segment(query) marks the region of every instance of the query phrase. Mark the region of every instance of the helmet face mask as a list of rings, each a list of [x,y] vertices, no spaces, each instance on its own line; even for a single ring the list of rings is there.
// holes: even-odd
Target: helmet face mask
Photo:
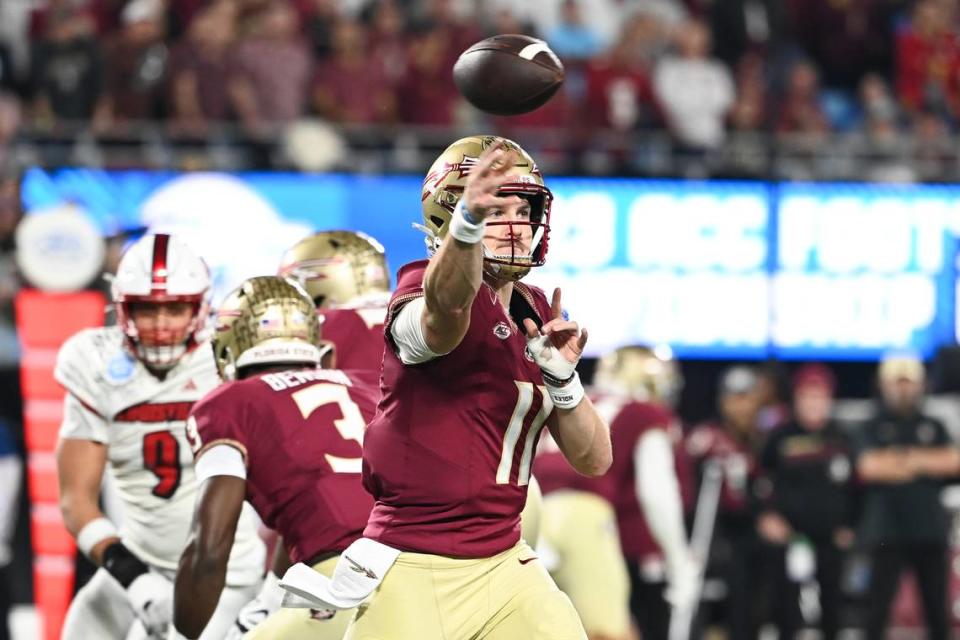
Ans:
[[[516,195],[528,201],[531,206],[530,221],[499,221],[488,219],[485,225],[492,228],[503,225],[530,226],[532,240],[529,254],[519,255],[514,248],[509,254],[493,253],[484,248],[484,271],[493,277],[504,280],[518,280],[525,276],[532,267],[541,266],[545,263],[549,238],[549,221],[553,195],[546,186],[533,159],[517,143],[495,136],[475,136],[459,140],[448,147],[434,163],[423,182],[422,201],[423,225],[419,227],[427,234],[426,243],[429,255],[433,254],[446,236],[454,210],[463,193],[467,178],[484,151],[498,142],[502,142],[504,149],[515,151],[518,157],[516,165],[507,173],[512,177],[501,188],[499,195]]]
[[[318,308],[345,306],[378,294],[386,294],[389,290],[389,276],[384,249],[375,239],[361,232],[345,231],[323,231],[308,236],[286,251],[282,259],[278,275],[295,280],[306,290]]]
[[[285,364],[317,367],[321,358],[319,321],[312,300],[305,290],[293,281],[275,276],[261,276],[248,279],[227,296],[217,313],[215,332],[212,342],[215,360],[221,377],[225,380],[236,380],[242,368],[254,366],[272,366]]]
[[[122,258],[112,283],[112,293],[118,325],[124,334],[128,350],[148,368],[155,371],[165,371],[175,366],[182,357],[205,339],[204,331],[209,313],[210,275],[205,263],[177,238],[164,234],[147,235],[131,246]],[[184,303],[190,306],[191,316],[185,327],[174,330],[160,330],[141,335],[141,329],[135,319],[143,309],[159,314],[164,314],[163,306]]]

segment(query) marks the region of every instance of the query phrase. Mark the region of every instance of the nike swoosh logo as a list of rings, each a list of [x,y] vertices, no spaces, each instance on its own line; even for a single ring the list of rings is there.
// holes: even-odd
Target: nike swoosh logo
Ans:
[[[377,575],[372,571],[356,562],[352,559],[345,555],[342,556],[350,563],[352,571],[363,574],[369,578],[374,580],[378,579]]]
[[[537,557],[536,556],[524,559],[519,559],[519,564],[524,565],[532,561],[537,559]]]

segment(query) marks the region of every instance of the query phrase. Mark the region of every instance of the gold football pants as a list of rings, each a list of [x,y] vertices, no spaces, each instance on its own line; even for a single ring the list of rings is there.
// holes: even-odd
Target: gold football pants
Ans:
[[[344,640],[586,640],[585,633],[575,610],[568,597],[560,591],[528,545],[521,540],[516,546],[489,558],[460,559],[428,554],[402,553],[369,600],[358,607]]]

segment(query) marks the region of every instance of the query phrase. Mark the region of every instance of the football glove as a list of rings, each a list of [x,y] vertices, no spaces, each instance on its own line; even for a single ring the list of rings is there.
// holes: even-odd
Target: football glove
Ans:
[[[698,563],[691,557],[685,555],[681,559],[667,564],[667,587],[664,596],[668,603],[676,610],[686,610],[694,606],[699,595],[700,572]]]
[[[149,638],[155,639],[165,638],[172,620],[173,608],[173,594],[174,586],[171,581],[156,573],[146,572],[134,579],[126,590],[129,601],[137,617],[143,625]]]

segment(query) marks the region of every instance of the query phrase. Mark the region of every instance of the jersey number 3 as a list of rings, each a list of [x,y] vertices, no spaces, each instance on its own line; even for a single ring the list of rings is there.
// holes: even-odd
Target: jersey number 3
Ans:
[[[290,395],[306,421],[318,407],[330,404],[337,404],[343,418],[334,420],[334,426],[344,440],[353,440],[362,446],[366,423],[358,406],[350,397],[347,387],[338,384],[318,383],[305,388]],[[325,454],[326,460],[335,473],[362,473],[362,458],[346,458]]]
[[[178,488],[181,480],[181,468],[179,460],[179,443],[170,431],[158,431],[146,434],[143,439],[143,458],[145,468],[149,470],[157,477],[158,481],[152,490],[153,495],[166,499],[171,498]]]

